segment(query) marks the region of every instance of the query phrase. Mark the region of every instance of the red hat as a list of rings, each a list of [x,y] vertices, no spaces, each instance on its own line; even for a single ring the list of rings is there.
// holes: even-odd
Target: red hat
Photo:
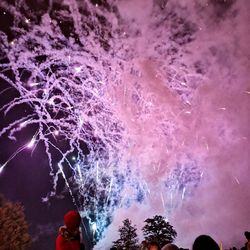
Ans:
[[[69,230],[73,230],[79,227],[81,222],[81,219],[80,214],[76,211],[71,211],[67,212],[64,216],[64,223]]]

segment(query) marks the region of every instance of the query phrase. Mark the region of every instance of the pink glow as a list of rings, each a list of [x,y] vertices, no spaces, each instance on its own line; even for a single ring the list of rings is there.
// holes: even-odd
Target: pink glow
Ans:
[[[57,193],[58,176],[62,175],[75,203],[73,184],[84,198],[89,198],[87,189],[96,183],[95,197],[88,203],[78,204],[84,215],[89,216],[93,205],[102,199],[101,193],[105,193],[105,210],[99,217],[114,219],[107,229],[101,218],[96,222],[94,231],[104,230],[104,238],[98,243],[97,248],[103,249],[116,239],[115,233],[122,220],[129,217],[140,229],[145,219],[156,214],[163,214],[178,231],[177,244],[189,248],[198,234],[209,234],[226,247],[241,243],[242,232],[249,229],[250,184],[249,180],[250,144],[250,101],[249,66],[250,50],[249,21],[250,5],[248,0],[237,1],[230,7],[228,2],[218,6],[213,1],[173,0],[124,0],[112,2],[119,14],[105,10],[101,5],[82,4],[91,13],[90,17],[79,15],[79,1],[67,0],[65,4],[68,11],[62,12],[59,20],[54,20],[45,12],[39,25],[24,21],[28,25],[33,25],[25,35],[5,45],[11,63],[10,66],[18,76],[15,83],[9,80],[21,96],[1,109],[7,114],[24,102],[32,107],[35,116],[25,126],[31,125],[39,128],[36,139],[32,139],[26,146],[31,149],[37,140],[44,144],[51,173],[54,177],[53,189],[48,197]],[[23,117],[0,130],[0,136],[6,133],[13,139],[20,130],[15,127],[25,123]],[[66,19],[72,21],[77,40],[73,35],[65,38],[58,25]],[[19,79],[18,67],[27,67],[31,72],[29,86]],[[27,38],[34,38],[39,45],[31,51],[26,44]],[[34,56],[46,55],[45,62],[34,63]],[[69,167],[74,175],[69,181],[63,171]],[[82,29],[88,20],[93,24],[93,30]],[[97,17],[100,13],[109,25],[100,24]],[[61,156],[57,166],[54,161],[53,150]],[[87,156],[82,147],[83,141],[88,147],[89,152]],[[100,42],[95,34],[102,34],[105,41]],[[76,152],[73,164],[68,159]],[[60,149],[62,140],[66,145]],[[89,165],[86,169],[85,160]]]

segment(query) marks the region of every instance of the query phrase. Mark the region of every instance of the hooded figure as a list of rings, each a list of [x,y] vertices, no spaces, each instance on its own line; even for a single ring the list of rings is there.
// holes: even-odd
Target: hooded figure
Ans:
[[[59,228],[59,233],[56,239],[56,250],[82,250],[80,242],[81,240],[79,226],[80,228],[81,219],[80,214],[76,211],[68,211],[64,216],[64,226],[63,226]]]

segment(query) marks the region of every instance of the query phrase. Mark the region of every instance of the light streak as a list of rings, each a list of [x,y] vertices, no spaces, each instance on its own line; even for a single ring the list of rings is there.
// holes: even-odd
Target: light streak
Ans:
[[[172,208],[173,202],[173,193],[171,191],[170,198],[171,206]]]
[[[186,190],[186,187],[183,188],[182,197],[182,201],[184,199]]]
[[[36,139],[34,136],[28,144],[27,143],[27,148],[31,148],[35,145]]]
[[[98,184],[99,181],[99,163],[97,160],[96,167],[96,180]]]
[[[161,195],[161,199],[164,212],[165,210],[165,203],[164,198],[162,192]]]
[[[26,122],[22,122],[20,125],[20,129],[21,128],[25,127],[28,121],[24,121]]]
[[[32,82],[28,84],[30,85],[28,86],[34,87],[39,85],[41,83],[36,82]]]
[[[106,202],[108,202],[109,201],[112,188],[113,182],[113,178],[111,178],[109,189],[107,198]]]
[[[70,194],[72,198],[72,200],[76,207],[78,208],[77,203],[74,196],[71,188],[69,183],[63,170],[63,168],[61,164],[62,163],[58,163],[58,166],[61,173],[64,179],[65,183],[67,186]]]
[[[95,232],[97,228],[97,226],[95,222],[92,223],[92,228],[93,232]]]
[[[2,173],[6,165],[6,163],[4,164],[0,167],[0,175]]]
[[[1,173],[11,160],[15,158],[18,154],[28,147],[28,148],[32,148],[34,146],[35,140],[35,134],[34,136],[28,144],[25,144],[16,150],[8,159],[1,167],[0,169],[0,173]]]
[[[240,183],[237,177],[234,176],[234,178],[238,185],[240,185]]]
[[[78,175],[79,173],[81,184],[83,181],[82,172],[79,164],[77,164]]]
[[[80,128],[82,126],[84,122],[82,118],[81,117],[79,118],[79,122]]]

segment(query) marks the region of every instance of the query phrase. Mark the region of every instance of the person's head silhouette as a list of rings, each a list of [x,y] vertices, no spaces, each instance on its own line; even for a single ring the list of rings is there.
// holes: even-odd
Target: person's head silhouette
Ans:
[[[213,238],[207,235],[201,235],[199,236],[195,239],[195,240],[193,244],[193,248],[191,249],[196,250],[220,250],[219,245],[212,239]]]

